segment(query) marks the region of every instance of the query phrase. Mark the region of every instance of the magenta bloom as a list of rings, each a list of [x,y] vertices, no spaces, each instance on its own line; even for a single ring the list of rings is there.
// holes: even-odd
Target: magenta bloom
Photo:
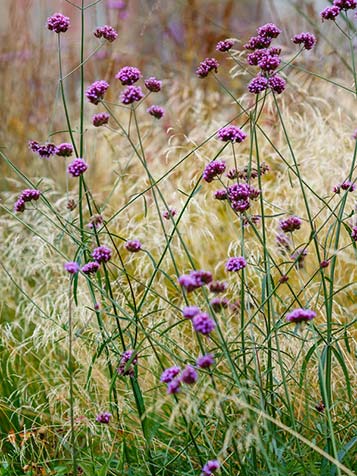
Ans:
[[[176,394],[180,392],[181,390],[181,383],[180,379],[176,378],[178,379],[174,379],[168,383],[167,388],[167,394]]]
[[[212,354],[205,354],[207,355],[203,355],[197,358],[196,362],[197,366],[203,369],[206,369],[212,366],[215,362],[214,358]]]
[[[314,46],[316,43],[316,37],[311,33],[307,32],[303,32],[301,33],[296,35],[292,38],[292,42],[296,44],[302,44],[306,50],[311,50]]]
[[[214,293],[221,293],[227,290],[228,285],[226,282],[220,281],[214,281],[209,284],[209,290]]]
[[[203,466],[201,476],[212,476],[214,472],[218,470],[220,468],[220,464],[218,460],[210,460]]]
[[[161,90],[162,86],[162,81],[159,80],[154,77],[147,78],[144,82],[147,89],[152,92],[158,92]]]
[[[238,127],[233,125],[228,125],[228,126],[221,128],[218,132],[218,138],[222,141],[228,142],[227,141],[242,143],[241,142],[246,139],[247,135]]]
[[[22,191],[19,197],[19,199],[25,201],[23,202],[28,202],[32,200],[38,200],[41,194],[41,193],[39,190],[35,189],[26,189]]]
[[[41,158],[45,158],[48,159],[52,156],[57,154],[58,150],[56,146],[52,143],[40,144],[36,141],[32,140],[28,143],[29,148],[32,152],[37,153]]]
[[[110,115],[107,113],[99,113],[92,116],[92,123],[95,127],[99,127],[108,123],[110,118]]]
[[[245,199],[238,199],[240,200],[235,200],[231,201],[231,206],[233,210],[239,213],[243,213],[244,212],[250,208],[250,204],[249,200]]]
[[[301,229],[302,221],[299,217],[293,216],[292,216],[288,218],[280,221],[280,227],[282,231],[286,233]]]
[[[72,144],[68,143],[63,143],[58,146],[57,145],[57,150],[56,155],[59,156],[64,157],[68,157],[72,155],[74,150]]]
[[[68,165],[67,172],[74,177],[78,177],[84,173],[87,169],[88,168],[88,164],[81,158],[76,158]]]
[[[25,201],[23,199],[19,199],[15,202],[14,207],[14,211],[17,212],[24,212],[25,210]]]
[[[178,281],[181,286],[185,288],[188,293],[203,286],[210,283],[212,280],[212,273],[202,270],[197,271],[191,271],[189,275],[183,275],[178,278]]]
[[[174,208],[169,208],[168,210],[164,210],[162,213],[163,218],[167,219],[165,220],[170,220],[170,218],[172,218],[177,215],[177,210]]]
[[[130,66],[124,66],[115,76],[115,78],[120,80],[122,85],[131,85],[138,81],[142,75],[140,70],[138,68]]]
[[[121,356],[119,367],[117,369],[118,374],[124,376],[132,376],[134,375],[135,367],[136,366],[138,361],[138,357],[137,356],[133,350],[125,350]]]
[[[271,72],[277,68],[280,64],[281,63],[281,59],[277,56],[276,55],[264,54],[258,61],[258,65],[263,71],[267,72]]]
[[[270,46],[272,39],[271,37],[265,36],[257,36],[255,37],[251,37],[248,42],[244,45],[244,48],[250,50],[254,50],[258,49],[267,48]]]
[[[183,316],[187,319],[191,319],[195,316],[201,312],[201,310],[196,306],[187,306],[183,308],[182,311]]]
[[[47,26],[50,31],[53,31],[57,33],[63,33],[67,31],[70,26],[70,19],[67,17],[60,13],[56,13],[47,19]]]
[[[103,25],[105,26],[99,27],[94,31],[94,36],[98,38],[103,38],[110,42],[113,42],[118,36],[118,34],[114,28],[108,25]]]
[[[277,74],[275,74],[268,79],[268,85],[272,91],[278,94],[280,94],[284,91],[286,86],[286,82],[282,77]]]
[[[96,418],[96,421],[103,424],[108,424],[112,415],[108,412],[105,412],[98,414]]]
[[[89,262],[82,267],[81,270],[83,273],[87,275],[92,274],[97,272],[100,266],[101,265],[97,262],[95,261],[93,262]]]
[[[105,246],[100,246],[96,248],[95,248],[92,253],[92,257],[96,262],[100,263],[104,262],[104,263],[108,262],[111,258],[112,254],[112,250],[109,248]]]
[[[334,6],[339,8],[342,10],[355,9],[357,5],[357,4],[356,0],[334,0],[333,4]]]
[[[89,86],[85,92],[85,94],[88,100],[93,104],[97,105],[104,97],[105,92],[106,92],[109,87],[109,85],[106,81],[102,80],[98,80],[100,81],[96,81]]]
[[[293,322],[298,323],[303,322],[310,321],[316,317],[316,313],[311,310],[298,308],[291,312],[286,315],[286,320],[289,322]]]
[[[227,271],[234,272],[235,272],[239,271],[247,266],[247,262],[243,256],[240,256],[236,257],[230,257],[226,263],[226,267]]]
[[[248,85],[248,91],[254,94],[258,94],[264,91],[268,88],[268,79],[263,76],[259,75],[252,79]]]
[[[151,105],[147,110],[147,111],[149,114],[157,119],[161,119],[164,115],[165,112],[163,108],[157,105]]]
[[[144,94],[139,86],[134,86],[130,85],[121,93],[120,98],[121,102],[126,105],[131,104],[134,102],[139,101],[144,97]]]
[[[226,40],[219,41],[216,46],[216,50],[221,52],[225,52],[230,50],[233,46],[234,45],[234,41],[230,39],[224,39]]]
[[[229,306],[229,302],[227,298],[215,297],[210,301],[210,305],[216,313],[228,307]]]
[[[80,268],[77,262],[69,261],[71,262],[68,262],[64,263],[64,268],[68,273],[72,274],[76,274],[79,270]]]
[[[219,65],[219,64],[215,58],[206,58],[205,60],[201,62],[199,66],[196,70],[196,75],[200,78],[206,78],[209,73],[209,72],[213,71],[217,73]]]
[[[348,180],[342,183],[337,185],[333,187],[333,192],[339,194],[341,189],[345,191],[347,191],[352,192],[356,190],[356,185],[352,182]]]
[[[281,31],[275,24],[271,23],[267,23],[267,24],[260,26],[257,30],[258,36],[266,38],[275,38],[279,36],[281,32]]]
[[[165,383],[169,383],[179,374],[181,370],[180,367],[176,366],[174,366],[164,370],[162,374],[161,373],[160,381]]]
[[[216,325],[215,321],[206,313],[203,312],[198,314],[192,319],[193,326],[196,332],[200,333],[204,335],[208,335],[209,334],[215,329]]]
[[[227,198],[227,191],[224,189],[219,189],[214,192],[214,198],[218,200],[226,200]]]
[[[331,20],[335,21],[336,18],[339,14],[341,10],[340,8],[336,6],[331,6],[333,7],[328,7],[321,11],[320,16],[321,16],[323,20]]]
[[[212,182],[215,177],[222,174],[225,171],[226,167],[226,163],[220,160],[214,160],[207,164],[204,170],[203,175],[203,179],[208,183]]]
[[[353,241],[357,241],[357,226],[353,226],[352,228],[351,237]]]
[[[196,370],[191,365],[187,365],[183,371],[182,372],[181,377],[181,381],[187,384],[192,384],[196,382],[198,378],[198,375]]]
[[[140,241],[136,239],[132,240],[128,240],[125,244],[125,248],[129,251],[134,253],[139,251],[142,249],[142,245]]]
[[[203,270],[199,270],[195,271],[192,271],[190,274],[193,279],[195,279],[195,280],[199,286],[204,286],[202,285],[208,284],[213,280],[212,275],[210,272]]]

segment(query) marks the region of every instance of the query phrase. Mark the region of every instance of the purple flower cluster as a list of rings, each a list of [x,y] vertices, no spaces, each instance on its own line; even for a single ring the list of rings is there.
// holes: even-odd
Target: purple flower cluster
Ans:
[[[337,185],[333,187],[333,192],[337,194],[339,194],[341,190],[341,189],[345,191],[352,192],[356,190],[356,185],[352,182],[348,180],[342,183]]]
[[[47,26],[50,31],[54,31],[56,33],[63,33],[67,31],[70,26],[70,19],[62,14],[63,13],[56,13],[47,19]]]
[[[31,139],[28,143],[29,149],[33,152],[38,154],[40,158],[45,158],[49,159],[52,156],[56,155],[58,151],[58,148],[54,145],[56,144],[50,143],[40,144],[39,142],[32,140]]]
[[[169,220],[175,216],[176,216],[177,212],[178,211],[174,208],[171,208],[171,206],[168,210],[164,210],[162,213],[163,218],[167,220]]]
[[[206,166],[203,173],[203,180],[204,180],[209,183],[212,182],[215,177],[222,174],[225,171],[226,167],[226,163],[220,160],[214,160],[207,164]]]
[[[292,42],[295,44],[302,44],[303,46],[306,50],[310,50],[315,46],[316,42],[316,37],[311,33],[307,32],[303,32],[301,33],[296,35],[292,38]]]
[[[120,98],[121,102],[126,105],[131,104],[134,102],[140,101],[144,96],[144,94],[142,91],[140,86],[134,86],[130,85],[121,93]]]
[[[14,211],[17,212],[24,212],[25,208],[25,203],[33,200],[37,201],[42,193],[39,190],[35,189],[24,189],[20,194],[17,201],[15,202],[14,207]]]
[[[315,312],[311,310],[298,308],[291,312],[286,315],[286,319],[288,322],[292,322],[299,323],[313,320],[316,316],[316,312]]]
[[[131,85],[138,81],[142,75],[140,70],[138,68],[130,66],[124,66],[115,76],[115,78],[120,80],[122,85]]]
[[[68,262],[64,263],[64,268],[68,273],[72,274],[76,274],[79,270],[80,268],[77,262],[69,261],[71,262]]]
[[[180,392],[181,388],[181,384],[184,383],[189,385],[193,384],[197,381],[198,377],[197,372],[193,366],[187,365],[181,373],[180,367],[176,366],[171,367],[164,370],[160,378],[160,381],[167,384],[167,394],[175,394]]]
[[[357,4],[356,0],[334,0],[333,5],[343,10],[355,9],[357,5]]]
[[[357,240],[357,226],[353,226],[352,229],[351,236],[352,240],[356,242]]]
[[[174,366],[164,370],[162,374],[161,373],[160,381],[164,383],[170,383],[173,379],[179,375],[181,371],[180,367],[176,366]]]
[[[67,170],[67,172],[73,177],[78,177],[84,173],[87,169],[88,168],[88,164],[81,158],[76,158],[68,165]]]
[[[298,217],[294,216],[292,216],[288,218],[280,221],[280,229],[285,233],[292,232],[300,229],[302,224],[302,220]]]
[[[196,75],[200,78],[205,78],[212,71],[216,72],[217,73],[219,65],[219,64],[215,58],[206,58],[205,60],[201,62],[199,66],[196,70]]]
[[[109,42],[113,42],[118,36],[118,34],[114,28],[108,25],[104,25],[104,26],[96,28],[96,29],[93,33],[95,37],[99,38],[103,38]]]
[[[230,202],[232,209],[237,212],[242,213],[247,210],[250,206],[250,199],[254,200],[260,196],[260,190],[256,189],[252,186],[246,183],[235,183],[232,185],[227,187],[227,190],[225,190],[225,197],[221,190],[216,191],[215,198],[222,200],[227,198]],[[218,198],[217,194],[219,191],[222,196]]]
[[[192,322],[195,331],[204,335],[208,335],[215,329],[216,325],[215,321],[210,317],[208,313],[202,312],[200,312],[193,317]]]
[[[213,279],[211,273],[203,270],[199,270],[197,271],[191,271],[189,275],[181,275],[178,279],[179,284],[184,288],[185,288],[188,293],[203,286],[210,283]]]
[[[93,104],[97,105],[104,97],[105,92],[106,92],[109,87],[109,85],[106,81],[102,80],[98,80],[100,81],[96,81],[89,86],[85,92],[85,94],[88,100]]]
[[[220,281],[214,281],[209,284],[209,289],[212,293],[216,293],[216,294],[224,292],[227,289],[228,285],[226,282]]]
[[[112,415],[108,412],[105,412],[98,414],[96,418],[96,421],[99,423],[105,424],[109,424],[110,419]]]
[[[278,37],[281,31],[275,24],[271,23],[267,23],[267,24],[260,26],[257,30],[258,36],[252,37],[250,39],[244,46],[245,49],[252,50],[260,49],[269,47],[271,43],[272,39]]]
[[[222,310],[227,308],[229,306],[229,302],[227,298],[215,297],[210,301],[210,305],[216,313]]]
[[[246,139],[247,135],[247,134],[242,131],[239,127],[232,125],[228,125],[228,126],[221,128],[218,132],[218,137],[221,141],[228,142],[226,141],[236,142],[240,143]]]
[[[82,272],[87,275],[96,273],[98,270],[100,266],[100,265],[98,262],[94,261],[93,262],[89,262],[84,265],[81,269]]]
[[[144,83],[147,89],[151,92],[158,92],[161,90],[162,86],[162,81],[159,80],[154,77],[150,77],[144,81]]]
[[[134,253],[138,252],[142,249],[142,245],[140,241],[136,239],[132,240],[128,240],[125,244],[125,248],[129,251]]]
[[[333,7],[327,7],[322,11],[321,11],[320,15],[322,18],[322,20],[331,20],[335,21],[336,18],[339,14],[341,10],[340,8],[336,6],[331,6]]]
[[[149,114],[157,119],[161,119],[164,115],[165,112],[163,108],[157,105],[151,105],[147,110],[147,111]]]
[[[58,146],[57,145],[57,150],[56,155],[62,157],[68,157],[72,155],[74,150],[72,144],[68,143],[63,143]]]
[[[247,262],[243,256],[240,256],[236,257],[230,257],[226,263],[226,267],[227,271],[231,272],[235,272],[239,271],[247,266]]]
[[[98,263],[104,263],[108,262],[111,258],[112,254],[112,250],[109,248],[105,246],[99,246],[93,250],[91,257]]]
[[[132,350],[126,350],[121,356],[119,366],[117,369],[118,374],[124,376],[133,376],[134,374],[136,364],[137,366],[138,359],[137,354]]]
[[[214,473],[220,468],[220,464],[218,460],[210,460],[203,466],[201,476],[213,476],[213,472]]]
[[[262,37],[271,38],[276,38],[280,35],[281,31],[275,24],[271,23],[267,23],[267,24],[260,26],[257,30],[258,36]]]
[[[99,113],[92,116],[92,123],[95,127],[99,127],[108,123],[110,118],[110,115],[107,113]]]
[[[210,367],[215,364],[214,356],[211,354],[206,354],[197,358],[196,363],[198,367],[202,369],[206,369]]]
[[[226,40],[219,41],[216,46],[216,50],[222,52],[226,52],[230,50],[233,46],[234,45],[234,41],[230,39],[224,39]]]

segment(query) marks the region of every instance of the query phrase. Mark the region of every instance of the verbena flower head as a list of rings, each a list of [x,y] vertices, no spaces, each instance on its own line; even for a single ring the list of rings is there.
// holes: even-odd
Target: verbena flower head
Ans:
[[[79,270],[80,268],[77,262],[69,261],[71,262],[68,262],[64,263],[64,268],[68,273],[72,274],[76,274]]]
[[[93,115],[92,119],[92,123],[95,127],[99,127],[108,123],[110,118],[110,116],[109,114],[104,112],[105,113],[100,113]]]
[[[356,242],[357,240],[357,226],[353,226],[352,228],[351,235],[352,240]]]
[[[230,39],[224,39],[226,40],[219,41],[216,46],[216,50],[222,52],[226,52],[230,50],[233,46],[234,45],[234,41]]]
[[[193,317],[201,312],[200,308],[199,308],[196,306],[187,306],[183,308],[182,311],[183,316],[187,319],[192,319]]]
[[[70,19],[62,14],[63,13],[56,13],[47,19],[47,26],[50,31],[54,31],[56,33],[63,33],[67,31],[70,26]]]
[[[244,48],[248,50],[253,50],[267,48],[270,46],[272,39],[271,37],[255,36],[256,37],[251,37],[248,42],[244,45]]]
[[[261,60],[263,56],[267,55],[269,50],[267,49],[260,49],[252,52],[247,55],[247,60],[248,64],[253,66],[257,66],[259,61]]]
[[[176,394],[180,392],[181,390],[181,380],[177,378],[178,379],[173,379],[172,381],[168,383],[167,388],[167,394]]]
[[[61,143],[58,147],[57,145],[57,150],[56,155],[59,156],[64,157],[68,157],[72,155],[74,150],[72,144],[68,143]]]
[[[333,7],[327,7],[322,11],[321,11],[320,15],[323,20],[331,20],[335,21],[336,18],[339,14],[341,10],[340,8],[336,6],[331,6]]]
[[[228,142],[226,141],[236,142],[240,143],[246,139],[247,135],[247,134],[238,127],[233,125],[228,125],[228,126],[221,128],[218,132],[218,138],[222,141]]]
[[[249,82],[248,87],[248,91],[254,94],[258,94],[264,91],[268,88],[269,82],[268,83],[268,78],[264,77],[265,76],[258,75]]]
[[[137,239],[133,239],[135,240],[128,240],[125,244],[125,248],[129,251],[134,253],[139,251],[142,249],[142,245],[141,242]]]
[[[147,89],[152,92],[158,92],[161,90],[162,86],[162,81],[159,80],[154,77],[150,77],[144,81],[144,83]]]
[[[286,233],[301,229],[302,221],[299,217],[296,216],[292,216],[280,221],[280,227],[282,231]]]
[[[78,177],[84,173],[87,169],[88,168],[88,164],[81,158],[76,158],[68,165],[67,172],[73,177]]]
[[[340,193],[340,189],[344,190],[345,191],[352,192],[356,190],[356,184],[355,184],[349,180],[347,180],[342,183],[334,187],[334,192],[336,193]]]
[[[238,271],[246,267],[247,265],[247,263],[244,257],[242,256],[240,256],[236,257],[230,257],[226,263],[226,267],[227,271],[234,272]]]
[[[333,3],[334,6],[339,8],[342,10],[356,9],[357,4],[356,0],[334,0]]]
[[[215,364],[214,356],[211,354],[205,354],[207,355],[203,355],[197,358],[196,363],[199,368],[206,369],[210,367]]]
[[[93,262],[89,262],[84,265],[81,269],[82,272],[87,275],[92,274],[97,272],[100,266],[100,265],[98,262],[94,261]]]
[[[103,25],[105,26],[99,27],[94,31],[94,36],[98,38],[103,38],[110,42],[113,42],[118,36],[118,34],[114,28],[108,25]]]
[[[142,76],[141,72],[138,68],[130,66],[124,66],[115,76],[115,78],[120,80],[122,85],[131,85],[138,81],[141,77]]]
[[[281,59],[277,56],[268,54],[264,54],[258,61],[258,65],[263,71],[267,72],[271,72],[277,68],[280,64],[281,63]]]
[[[311,33],[307,32],[303,32],[301,33],[296,35],[292,38],[292,42],[296,44],[302,44],[306,50],[311,50],[314,46],[316,43],[316,37]]]
[[[231,202],[231,206],[233,210],[239,213],[243,213],[244,212],[250,208],[250,204],[249,200],[245,199],[241,199],[237,200],[232,200]]]
[[[124,376],[133,376],[135,367],[136,366],[138,361],[138,357],[133,350],[125,350],[121,356],[119,367],[117,369],[118,374]]]
[[[164,370],[162,374],[161,373],[160,381],[165,383],[169,383],[179,374],[181,370],[180,367],[176,366],[174,366]]]
[[[17,200],[14,205],[14,211],[17,212],[24,212],[25,210],[25,201],[21,198]]]
[[[330,262],[329,260],[324,260],[320,262],[320,267],[323,268],[327,268],[329,266]]]
[[[203,312],[198,314],[192,319],[193,326],[196,332],[200,333],[204,335],[208,335],[209,334],[215,329],[216,325],[215,321],[206,313]]]
[[[130,85],[121,93],[120,98],[121,102],[126,105],[131,104],[134,102],[140,101],[144,96],[144,94],[139,86],[134,86]]]
[[[293,322],[298,323],[303,322],[310,321],[316,317],[316,312],[315,312],[311,310],[298,308],[291,312],[286,315],[286,320],[289,322]]]
[[[211,273],[203,270],[196,271],[191,271],[189,275],[181,275],[178,279],[179,284],[186,289],[187,292],[190,292],[203,286],[210,283],[213,279]]]
[[[268,79],[268,85],[271,90],[277,94],[281,94],[285,89],[286,85],[286,81],[279,75],[275,74]]]
[[[218,200],[226,200],[227,198],[227,191],[224,189],[219,189],[214,192],[214,198]]]
[[[96,248],[95,248],[92,253],[92,257],[96,262],[100,263],[104,262],[104,263],[108,262],[111,258],[112,254],[112,250],[109,248],[105,246],[100,246]]]
[[[217,73],[219,65],[219,64],[215,58],[206,58],[205,60],[201,62],[199,66],[196,70],[196,75],[200,78],[205,78],[209,73],[209,72],[213,71]]]
[[[182,372],[181,377],[181,381],[189,385],[194,383],[197,381],[198,377],[197,371],[191,365],[187,365],[183,371]]]
[[[109,424],[111,416],[112,416],[111,413],[107,412],[103,412],[103,413],[98,414],[96,418],[96,421],[103,424]]]
[[[306,249],[302,248],[298,248],[291,256],[291,259],[295,261],[296,261],[296,268],[298,269],[302,269],[304,266],[304,262],[306,257],[308,253]]]
[[[227,190],[228,198],[233,201],[236,201],[242,199],[246,199],[251,198],[253,199],[258,197],[260,193],[261,192],[250,185],[245,183],[235,183],[231,185],[227,188]]]
[[[220,468],[220,464],[218,460],[210,460],[203,466],[201,476],[212,476],[214,472],[215,472]]]
[[[228,307],[229,306],[229,302],[227,298],[215,297],[210,301],[210,305],[216,313]]]
[[[95,228],[99,228],[104,222],[103,216],[99,214],[96,214],[90,217],[90,222],[88,225],[88,227],[92,229]]]
[[[157,105],[151,105],[147,110],[147,111],[149,114],[157,119],[161,119],[164,115],[165,112],[163,108]]]
[[[281,31],[275,24],[271,23],[267,23],[267,24],[260,26],[257,30],[258,36],[266,38],[275,38],[279,36],[281,32]]]
[[[163,218],[166,218],[164,219],[169,220],[175,216],[176,216],[177,212],[178,211],[174,208],[171,208],[171,206],[168,210],[164,210],[162,213]]]
[[[216,293],[216,294],[224,292],[228,288],[228,284],[226,282],[222,281],[214,281],[209,284],[209,290],[214,293]]]
[[[226,165],[224,161],[218,160],[214,160],[207,164],[206,166],[203,173],[203,179],[208,183],[212,182],[215,177],[222,174],[225,170],[226,169]]]
[[[52,156],[57,154],[58,150],[55,144],[49,143],[44,144],[40,144],[36,141],[31,140],[28,144],[29,148],[32,152],[37,153],[41,158],[45,158],[49,159]]]
[[[89,86],[85,92],[85,94],[88,100],[93,104],[97,105],[104,97],[105,92],[106,92],[109,87],[109,85],[106,81],[102,80],[98,80],[100,81],[96,81]]]
[[[199,286],[202,286],[211,282],[212,282],[212,275],[210,272],[203,270],[195,270],[197,271],[192,271],[190,274],[195,281],[196,281]]]
[[[41,194],[41,193],[39,190],[35,189],[26,189],[22,191],[19,197],[20,200],[21,198],[24,202],[28,202],[32,200],[38,200]]]

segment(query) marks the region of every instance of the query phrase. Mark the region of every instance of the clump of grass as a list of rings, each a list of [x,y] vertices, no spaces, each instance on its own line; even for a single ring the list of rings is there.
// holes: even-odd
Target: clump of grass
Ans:
[[[107,83],[99,77],[87,78],[86,13],[95,6],[82,4],[77,10],[80,21],[80,63],[72,74],[65,73],[62,45],[70,23],[66,16],[56,15],[50,22],[52,36],[57,36],[60,96],[63,114],[63,127],[48,134],[56,146],[31,142],[34,154],[49,155],[56,179],[24,173],[7,154],[0,152],[5,164],[17,177],[13,184],[26,191],[4,194],[2,240],[5,246],[1,274],[7,298],[0,311],[4,317],[1,366],[2,474],[123,474],[150,475],[239,474],[354,474],[355,437],[355,378],[353,357],[356,349],[354,292],[356,211],[354,206],[356,142],[352,137],[352,125],[341,121],[334,104],[308,93],[323,83],[325,93],[338,88],[340,103],[348,105],[355,88],[313,77],[309,85],[301,85],[302,72],[293,72],[294,62],[314,46],[314,36],[306,33],[293,38],[301,46],[286,60],[275,50],[263,54],[260,48],[247,67],[244,53],[231,44],[225,54],[233,62],[233,76],[239,69],[251,76],[249,92],[236,97],[216,60],[207,58],[200,65],[193,95],[191,85],[163,84],[173,92],[162,118],[151,117],[146,108],[160,102],[160,93],[146,90],[139,70],[126,70]],[[74,120],[66,86],[74,74],[79,74],[79,118]],[[270,43],[280,30],[272,24],[259,29],[258,41]],[[90,126],[92,112],[107,112],[110,120],[98,129]],[[340,11],[340,26],[348,42],[353,42],[347,11]],[[196,85],[200,80],[218,84],[205,100]],[[159,123],[178,112],[181,123],[168,131]],[[105,27],[98,42],[114,41],[113,31]],[[58,136],[71,144],[60,148]],[[205,366],[196,359],[208,354]],[[73,157],[58,156],[65,148]],[[353,60],[349,68],[356,85]],[[334,129],[336,137],[326,140]],[[218,109],[213,115],[210,102]]]

